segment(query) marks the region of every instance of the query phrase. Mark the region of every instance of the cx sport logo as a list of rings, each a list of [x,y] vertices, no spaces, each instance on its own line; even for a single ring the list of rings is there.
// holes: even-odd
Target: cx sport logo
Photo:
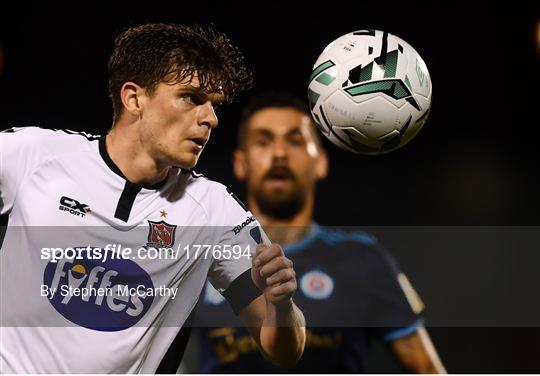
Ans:
[[[74,199],[65,196],[61,196],[59,210],[64,211],[76,216],[83,217],[87,214],[91,212],[91,210],[89,206],[78,201]]]
[[[128,259],[111,259],[107,257],[105,262],[100,259],[91,259],[86,257],[79,259],[61,259],[56,262],[49,261],[44,270],[43,283],[50,293],[48,299],[55,310],[68,320],[82,327],[99,331],[119,331],[132,327],[140,321],[153,303],[154,296],[147,294],[127,294],[123,292],[139,287],[145,291],[155,288],[147,272],[134,262]],[[103,253],[108,251],[100,249]]]

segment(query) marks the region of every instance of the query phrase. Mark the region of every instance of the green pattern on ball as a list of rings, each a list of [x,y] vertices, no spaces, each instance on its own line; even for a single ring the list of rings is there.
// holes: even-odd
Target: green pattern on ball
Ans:
[[[399,50],[395,50],[388,53],[386,58],[386,62],[384,67],[385,71],[384,78],[390,78],[395,77],[397,69],[398,51]]]
[[[316,81],[321,83],[327,86],[335,80],[335,77],[332,76],[326,73],[321,73],[316,79]]]
[[[373,63],[371,63],[361,69],[360,76],[360,82],[362,82],[370,80],[372,76],[372,73]]]
[[[310,89],[308,89],[308,96],[309,104],[312,111],[314,107],[317,102],[317,101],[320,96],[321,95],[317,93]]]
[[[361,84],[349,87],[344,90],[350,95],[353,96],[382,92],[395,99],[401,99],[411,95],[409,90],[401,80],[386,80],[382,81],[378,81]]]
[[[409,89],[411,92],[412,90],[412,86],[407,75],[405,77],[405,83]]]
[[[335,65],[331,60],[327,60],[329,61],[324,62],[315,68],[312,72],[309,79],[310,82],[321,73],[327,69]]]

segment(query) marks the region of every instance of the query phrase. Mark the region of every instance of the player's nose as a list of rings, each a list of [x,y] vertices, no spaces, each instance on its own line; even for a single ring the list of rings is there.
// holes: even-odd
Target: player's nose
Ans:
[[[287,157],[288,154],[287,149],[287,144],[284,140],[280,140],[278,137],[273,144],[273,149],[272,149],[274,157],[277,158],[282,158]]]
[[[213,106],[211,102],[208,101],[201,105],[200,104],[199,113],[199,124],[204,125],[210,128],[210,129],[215,128],[218,124],[218,119]]]

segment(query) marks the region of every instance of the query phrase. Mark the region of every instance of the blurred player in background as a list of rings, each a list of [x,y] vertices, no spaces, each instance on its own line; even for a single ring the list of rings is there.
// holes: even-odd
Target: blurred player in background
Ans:
[[[207,278],[226,298],[247,327],[266,358],[277,364],[291,365],[301,356],[305,341],[305,319],[291,299],[297,285],[292,265],[278,245],[260,245],[264,237],[255,219],[224,185],[211,181],[192,171],[218,122],[214,107],[230,100],[251,82],[251,72],[242,65],[242,56],[225,35],[209,27],[166,24],[146,24],[128,29],[117,37],[109,65],[109,86],[114,112],[113,126],[106,136],[34,127],[12,128],[0,133],[0,216],[9,215],[9,223],[0,254],[1,302],[0,373],[148,373],[174,371],[178,365],[169,370],[168,353],[180,357],[182,351],[170,346],[174,338],[186,334],[182,329],[195,305]],[[84,244],[98,252],[53,260],[39,251],[55,243],[59,252]],[[120,258],[120,251],[102,252],[121,242],[129,250],[170,249],[161,259],[131,254]],[[236,246],[248,252],[237,257],[221,252],[190,254],[185,245],[209,245],[218,250]],[[81,116],[93,106],[81,98]],[[251,225],[234,232],[234,227],[247,221]],[[47,227],[47,232],[39,232],[40,225]]]
[[[418,315],[422,309],[422,304],[388,252],[369,234],[361,232],[348,233],[323,227],[313,222],[316,182],[326,177],[328,166],[327,156],[303,102],[286,94],[267,93],[256,97],[245,107],[239,130],[238,147],[234,154],[234,172],[237,178],[246,182],[248,206],[272,238],[284,245],[286,255],[293,261],[299,284],[295,300],[306,316],[308,324],[306,349],[304,355],[294,368],[284,370],[268,364],[256,350],[256,346],[246,331],[235,324],[228,327],[218,327],[210,318],[222,317],[224,322],[234,322],[229,309],[214,289],[208,283],[201,298],[199,309],[196,313],[196,325],[204,327],[197,331],[189,353],[199,361],[195,368],[183,370],[205,373],[351,373],[363,373],[371,339],[375,337],[386,342],[403,367],[412,372],[423,373],[445,373],[443,366]]]

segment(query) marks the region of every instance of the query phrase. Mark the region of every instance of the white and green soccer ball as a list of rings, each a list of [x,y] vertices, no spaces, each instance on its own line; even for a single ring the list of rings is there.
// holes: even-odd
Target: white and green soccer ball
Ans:
[[[313,118],[324,135],[332,142],[341,148],[352,152],[364,154],[381,154],[390,152],[408,143],[419,131],[427,119],[431,105],[432,89],[431,81],[426,65],[420,55],[405,41],[394,35],[379,30],[360,30],[343,35],[328,45],[317,60],[311,73],[308,91],[308,98]]]

